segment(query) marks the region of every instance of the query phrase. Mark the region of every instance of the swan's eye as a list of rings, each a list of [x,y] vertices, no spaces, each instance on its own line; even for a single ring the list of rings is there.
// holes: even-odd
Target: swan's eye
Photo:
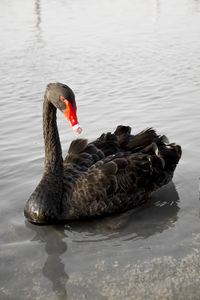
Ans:
[[[60,100],[64,102],[65,98],[61,96],[60,95]]]

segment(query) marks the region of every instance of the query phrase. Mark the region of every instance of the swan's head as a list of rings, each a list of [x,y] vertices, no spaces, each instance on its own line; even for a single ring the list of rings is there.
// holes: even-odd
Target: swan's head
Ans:
[[[72,128],[75,132],[79,134],[82,132],[82,128],[80,126],[78,122],[77,115],[77,108],[75,98],[75,96],[72,90],[67,85],[60,83],[51,83],[47,85],[46,91],[46,95],[49,101],[58,109],[63,113],[69,122]]]

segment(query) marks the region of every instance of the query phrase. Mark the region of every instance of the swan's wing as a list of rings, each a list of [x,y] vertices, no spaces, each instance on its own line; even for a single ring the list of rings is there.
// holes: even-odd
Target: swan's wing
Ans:
[[[104,158],[114,154],[119,154],[125,152],[134,153],[141,150],[147,146],[153,143],[158,143],[159,137],[154,130],[150,128],[143,131],[136,135],[131,135],[131,129],[129,126],[125,126],[119,125],[113,134],[109,132],[102,135],[94,141],[90,143],[85,139],[77,139],[72,142],[69,148],[68,153],[64,161],[64,166],[71,164],[74,168],[84,172],[90,167],[98,161],[104,159]]]
[[[158,143],[164,139],[164,135],[163,138],[156,134],[155,130],[151,128],[148,128],[139,133],[135,135],[131,135],[131,127],[127,126],[119,125],[116,129],[113,134],[109,132],[107,134],[103,134],[96,140],[93,143],[97,148],[102,150],[106,157],[107,156],[113,154],[115,154],[121,152],[129,151],[133,153],[137,152],[149,145],[153,143]]]
[[[154,130],[148,129],[135,136],[130,135],[130,127],[118,126],[114,134],[108,133],[102,136],[93,143],[88,144],[86,140],[79,140],[73,141],[70,147],[69,152],[64,162],[65,177],[64,178],[65,183],[66,205],[66,211],[70,218],[76,218],[103,215],[109,214],[126,210],[143,202],[145,198],[150,192],[166,183],[172,178],[173,172],[181,154],[181,149],[174,145],[168,146],[165,143],[166,138],[157,136]],[[67,190],[68,185],[71,187]]]
[[[167,183],[171,178],[176,164],[174,160],[173,166],[163,166],[163,161],[155,151],[158,151],[153,144],[152,149],[146,149],[146,152],[154,151],[153,155],[143,152],[127,155],[125,154],[118,157],[112,156],[106,158],[98,162],[90,168],[75,181],[70,199],[67,208],[68,213],[72,218],[95,217],[93,216],[104,215],[124,211],[144,202],[149,193],[160,186]],[[174,158],[176,157],[176,151],[170,148],[169,153],[173,152]]]
[[[64,166],[66,170],[70,166],[80,171],[80,172],[84,172],[90,167],[98,161],[104,158],[105,158],[105,156],[103,152],[99,149],[92,143],[88,143],[88,139],[77,139],[73,141],[72,142],[69,148],[68,153],[64,161]]]
[[[88,141],[85,139],[78,139],[73,141],[72,142],[69,148],[68,153],[63,163],[64,168],[63,181],[64,193],[64,197],[67,199],[71,199],[71,194],[75,184],[75,182],[87,172],[89,168],[91,168],[96,162],[100,161],[105,158],[105,154],[94,145],[92,144],[88,144]],[[67,201],[66,199],[65,202]]]

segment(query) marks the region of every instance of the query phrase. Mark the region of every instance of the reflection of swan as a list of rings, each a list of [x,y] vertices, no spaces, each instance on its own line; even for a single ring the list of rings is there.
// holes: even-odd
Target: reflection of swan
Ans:
[[[45,277],[52,282],[53,286],[53,290],[56,295],[58,300],[65,299],[67,298],[67,293],[65,287],[66,283],[68,279],[68,275],[66,274],[64,269],[64,265],[61,261],[60,256],[67,251],[67,246],[63,239],[67,237],[64,232],[64,228],[61,226],[57,226],[53,227],[49,231],[49,227],[43,226],[37,227],[27,222],[26,225],[28,227],[36,233],[36,234],[32,241],[39,241],[45,244],[45,250],[48,255],[43,267],[42,272]]]
[[[198,0],[193,0],[192,5],[193,12],[198,13],[200,12],[200,1]]]
[[[35,3],[35,10],[37,18],[36,22],[36,26],[39,30],[41,21],[40,4],[40,0],[36,0]]]
[[[150,193],[170,181],[176,166],[181,156],[181,148],[172,144],[167,144],[167,140],[165,136],[158,136],[153,129],[148,129],[136,135],[130,135],[131,128],[127,126],[118,126],[113,134],[109,133],[103,135],[92,143],[88,144],[87,140],[83,139],[79,139],[72,142],[67,156],[63,164],[62,151],[56,121],[56,113],[57,109],[64,113],[75,132],[80,133],[81,129],[77,121],[75,96],[72,90],[67,86],[60,83],[48,84],[45,94],[43,108],[43,124],[45,147],[45,169],[43,177],[39,184],[27,202],[25,209],[25,215],[31,222],[40,223],[47,223],[107,215],[128,210],[145,202]]]
[[[37,48],[38,46],[42,47],[44,46],[44,42],[42,37],[41,20],[42,20],[41,15],[41,7],[40,0],[35,0],[35,13],[36,17],[35,26],[36,28],[35,29],[37,44]]]
[[[156,22],[157,22],[160,16],[160,1],[158,0],[154,0],[153,3],[153,13],[155,21]]]
[[[94,241],[98,241],[98,236],[100,233],[100,240],[104,239],[121,238],[127,239],[130,235],[134,238],[138,237],[147,238],[157,233],[160,233],[172,226],[174,226],[174,224],[178,219],[177,215],[179,210],[178,201],[179,203],[179,195],[172,181],[169,184],[163,187],[158,191],[152,195],[151,199],[149,200],[148,204],[126,212],[122,214],[108,217],[97,220],[81,222],[75,222],[70,224],[71,230],[77,232],[87,232],[92,235],[91,240],[92,242],[92,237],[94,234]]]
[[[44,244],[47,257],[42,269],[43,275],[52,283],[54,292],[59,300],[67,299],[66,284],[68,280],[68,276],[65,271],[66,269],[66,262],[64,266],[60,256],[67,252],[67,245],[64,240],[70,235],[72,238],[72,248],[76,249],[76,243],[83,243],[86,248],[83,252],[84,254],[88,247],[92,247],[91,242],[96,244],[95,250],[99,246],[98,242],[107,240],[109,248],[112,247],[112,240],[116,241],[119,246],[121,244],[126,245],[126,240],[133,240],[139,237],[145,238],[161,232],[174,225],[179,216],[177,216],[179,209],[178,205],[179,197],[173,183],[169,183],[159,191],[154,193],[148,204],[142,207],[138,207],[136,211],[131,210],[118,216],[112,216],[96,220],[80,222],[82,221],[73,222],[68,226],[63,225],[50,227],[44,226],[35,226],[26,221],[26,226],[36,233],[32,241],[38,241]]]

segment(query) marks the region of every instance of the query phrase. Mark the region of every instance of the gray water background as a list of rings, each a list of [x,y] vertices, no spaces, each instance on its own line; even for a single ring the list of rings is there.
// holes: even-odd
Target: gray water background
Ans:
[[[140,299],[199,299],[200,295],[199,255],[200,251],[199,187],[200,165],[199,155],[200,143],[200,0],[132,0],[85,0],[81,1],[63,0],[0,0],[0,189],[0,299]],[[134,133],[150,126],[156,128],[158,133],[167,135],[171,141],[182,145],[183,155],[175,173],[173,182],[153,194],[148,204],[136,210],[122,215],[89,222],[81,222],[57,226],[35,226],[24,220],[23,208],[27,199],[41,178],[44,158],[42,128],[42,102],[46,84],[55,81],[66,83],[75,91],[78,108],[78,117],[84,131],[82,136],[92,140],[104,132],[113,131],[117,124],[130,125]],[[76,138],[63,116],[59,112],[58,123],[64,156],[72,139]]]

